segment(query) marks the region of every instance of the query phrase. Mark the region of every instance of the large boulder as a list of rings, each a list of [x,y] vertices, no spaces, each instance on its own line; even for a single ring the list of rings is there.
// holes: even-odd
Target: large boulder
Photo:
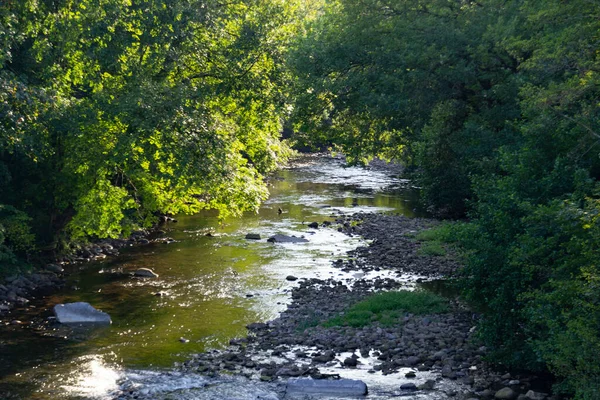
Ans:
[[[337,397],[346,396],[350,397],[355,396],[365,396],[368,392],[367,385],[363,382],[359,380],[344,379],[334,380],[315,380],[308,378],[299,378],[297,379],[290,379],[287,384],[287,388],[286,393],[296,395],[312,394],[321,396],[326,395],[332,395]]]
[[[304,243],[308,242],[308,240],[304,238],[300,237],[283,235],[280,234],[276,234],[268,239],[267,241],[269,242],[276,243]]]
[[[96,309],[88,303],[84,302],[76,302],[74,303],[59,304],[54,306],[53,310],[58,322],[65,324],[74,323],[85,323],[108,324],[112,323],[110,316],[106,313]]]

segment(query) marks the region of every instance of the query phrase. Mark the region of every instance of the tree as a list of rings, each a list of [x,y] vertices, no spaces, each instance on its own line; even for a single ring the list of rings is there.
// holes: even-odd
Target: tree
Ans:
[[[9,204],[34,217],[33,227],[40,243],[57,243],[57,238],[84,240],[91,237],[115,237],[156,222],[158,214],[194,213],[204,208],[217,208],[223,216],[256,209],[267,193],[262,177],[286,159],[290,151],[278,138],[288,106],[284,88],[289,75],[283,62],[284,53],[301,20],[297,2],[246,0],[228,2],[188,0],[171,1],[58,0],[41,2],[6,2],[0,8],[3,23],[0,83],[4,86],[0,146],[0,177],[9,187],[0,194],[0,203]]]

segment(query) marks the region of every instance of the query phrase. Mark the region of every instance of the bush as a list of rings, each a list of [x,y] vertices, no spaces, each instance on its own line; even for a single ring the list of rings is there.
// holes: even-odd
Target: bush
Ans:
[[[34,248],[34,236],[30,231],[30,226],[31,218],[24,213],[11,206],[3,205],[0,204],[0,276],[8,275],[18,271],[18,265],[22,263],[28,258],[29,254]]]

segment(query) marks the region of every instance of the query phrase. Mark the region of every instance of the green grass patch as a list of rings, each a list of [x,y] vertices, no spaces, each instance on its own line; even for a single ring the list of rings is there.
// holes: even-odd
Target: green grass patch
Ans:
[[[446,222],[429,229],[423,230],[415,234],[414,237],[417,241],[422,242],[418,252],[419,255],[434,256],[444,256],[448,253],[448,249],[451,249],[455,253],[460,253],[461,251],[459,242],[462,236],[463,238],[469,227],[467,223],[461,222]]]
[[[421,245],[421,247],[417,250],[417,254],[421,255],[432,256],[445,256],[447,252],[442,243],[438,241],[430,241],[432,242],[427,242]]]
[[[419,241],[434,241],[448,243],[452,243],[456,241],[456,234],[455,230],[458,223],[444,223],[435,227],[418,232],[415,237]]]
[[[420,314],[428,314],[443,313],[448,310],[448,301],[444,298],[428,291],[420,290],[418,291],[401,291],[387,292],[376,294],[356,304],[343,314],[329,320],[323,324],[325,327],[342,326],[361,327],[369,325],[376,322],[384,326],[391,326],[397,324],[400,316],[405,313]]]

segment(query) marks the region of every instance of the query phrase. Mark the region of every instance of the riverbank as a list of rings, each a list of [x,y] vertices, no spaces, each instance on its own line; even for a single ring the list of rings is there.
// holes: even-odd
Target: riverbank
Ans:
[[[426,281],[451,276],[460,265],[450,257],[432,257],[419,254],[420,245],[414,238],[415,233],[438,223],[434,220],[377,214],[357,214],[337,219],[337,229],[352,235],[361,235],[371,241],[370,245],[349,252],[348,257],[335,260],[334,265],[341,270],[354,271],[358,274],[379,271],[382,275],[371,280],[359,279],[351,283],[335,279],[301,279],[298,286],[292,290],[292,301],[279,317],[266,323],[253,323],[248,326],[249,336],[232,340],[229,349],[198,354],[192,359],[180,365],[181,371],[209,376],[234,374],[256,380],[283,384],[290,377],[334,378],[362,370],[369,374],[389,375],[399,382],[391,397],[423,393],[440,396],[463,398],[516,398],[518,394],[533,396],[530,390],[533,377],[512,375],[493,371],[485,362],[486,349],[478,344],[476,338],[476,318],[459,300],[450,299],[448,312],[428,315],[403,314],[392,327],[377,322],[363,327],[341,326],[327,327],[323,324],[346,311],[350,306],[378,292],[404,288],[415,289],[414,280]],[[125,384],[121,398],[142,397],[135,389]]]
[[[18,315],[11,315],[11,311],[16,308],[22,308],[64,288],[66,281],[66,276],[74,269],[89,262],[100,261],[119,255],[119,250],[128,247],[146,245],[152,243],[171,243],[173,239],[165,236],[166,231],[162,229],[166,224],[176,222],[173,218],[165,216],[161,218],[161,223],[150,229],[135,231],[128,238],[112,239],[104,239],[94,242],[77,246],[72,253],[60,256],[52,262],[37,267],[30,271],[6,277],[0,285],[0,321],[18,323]]]

